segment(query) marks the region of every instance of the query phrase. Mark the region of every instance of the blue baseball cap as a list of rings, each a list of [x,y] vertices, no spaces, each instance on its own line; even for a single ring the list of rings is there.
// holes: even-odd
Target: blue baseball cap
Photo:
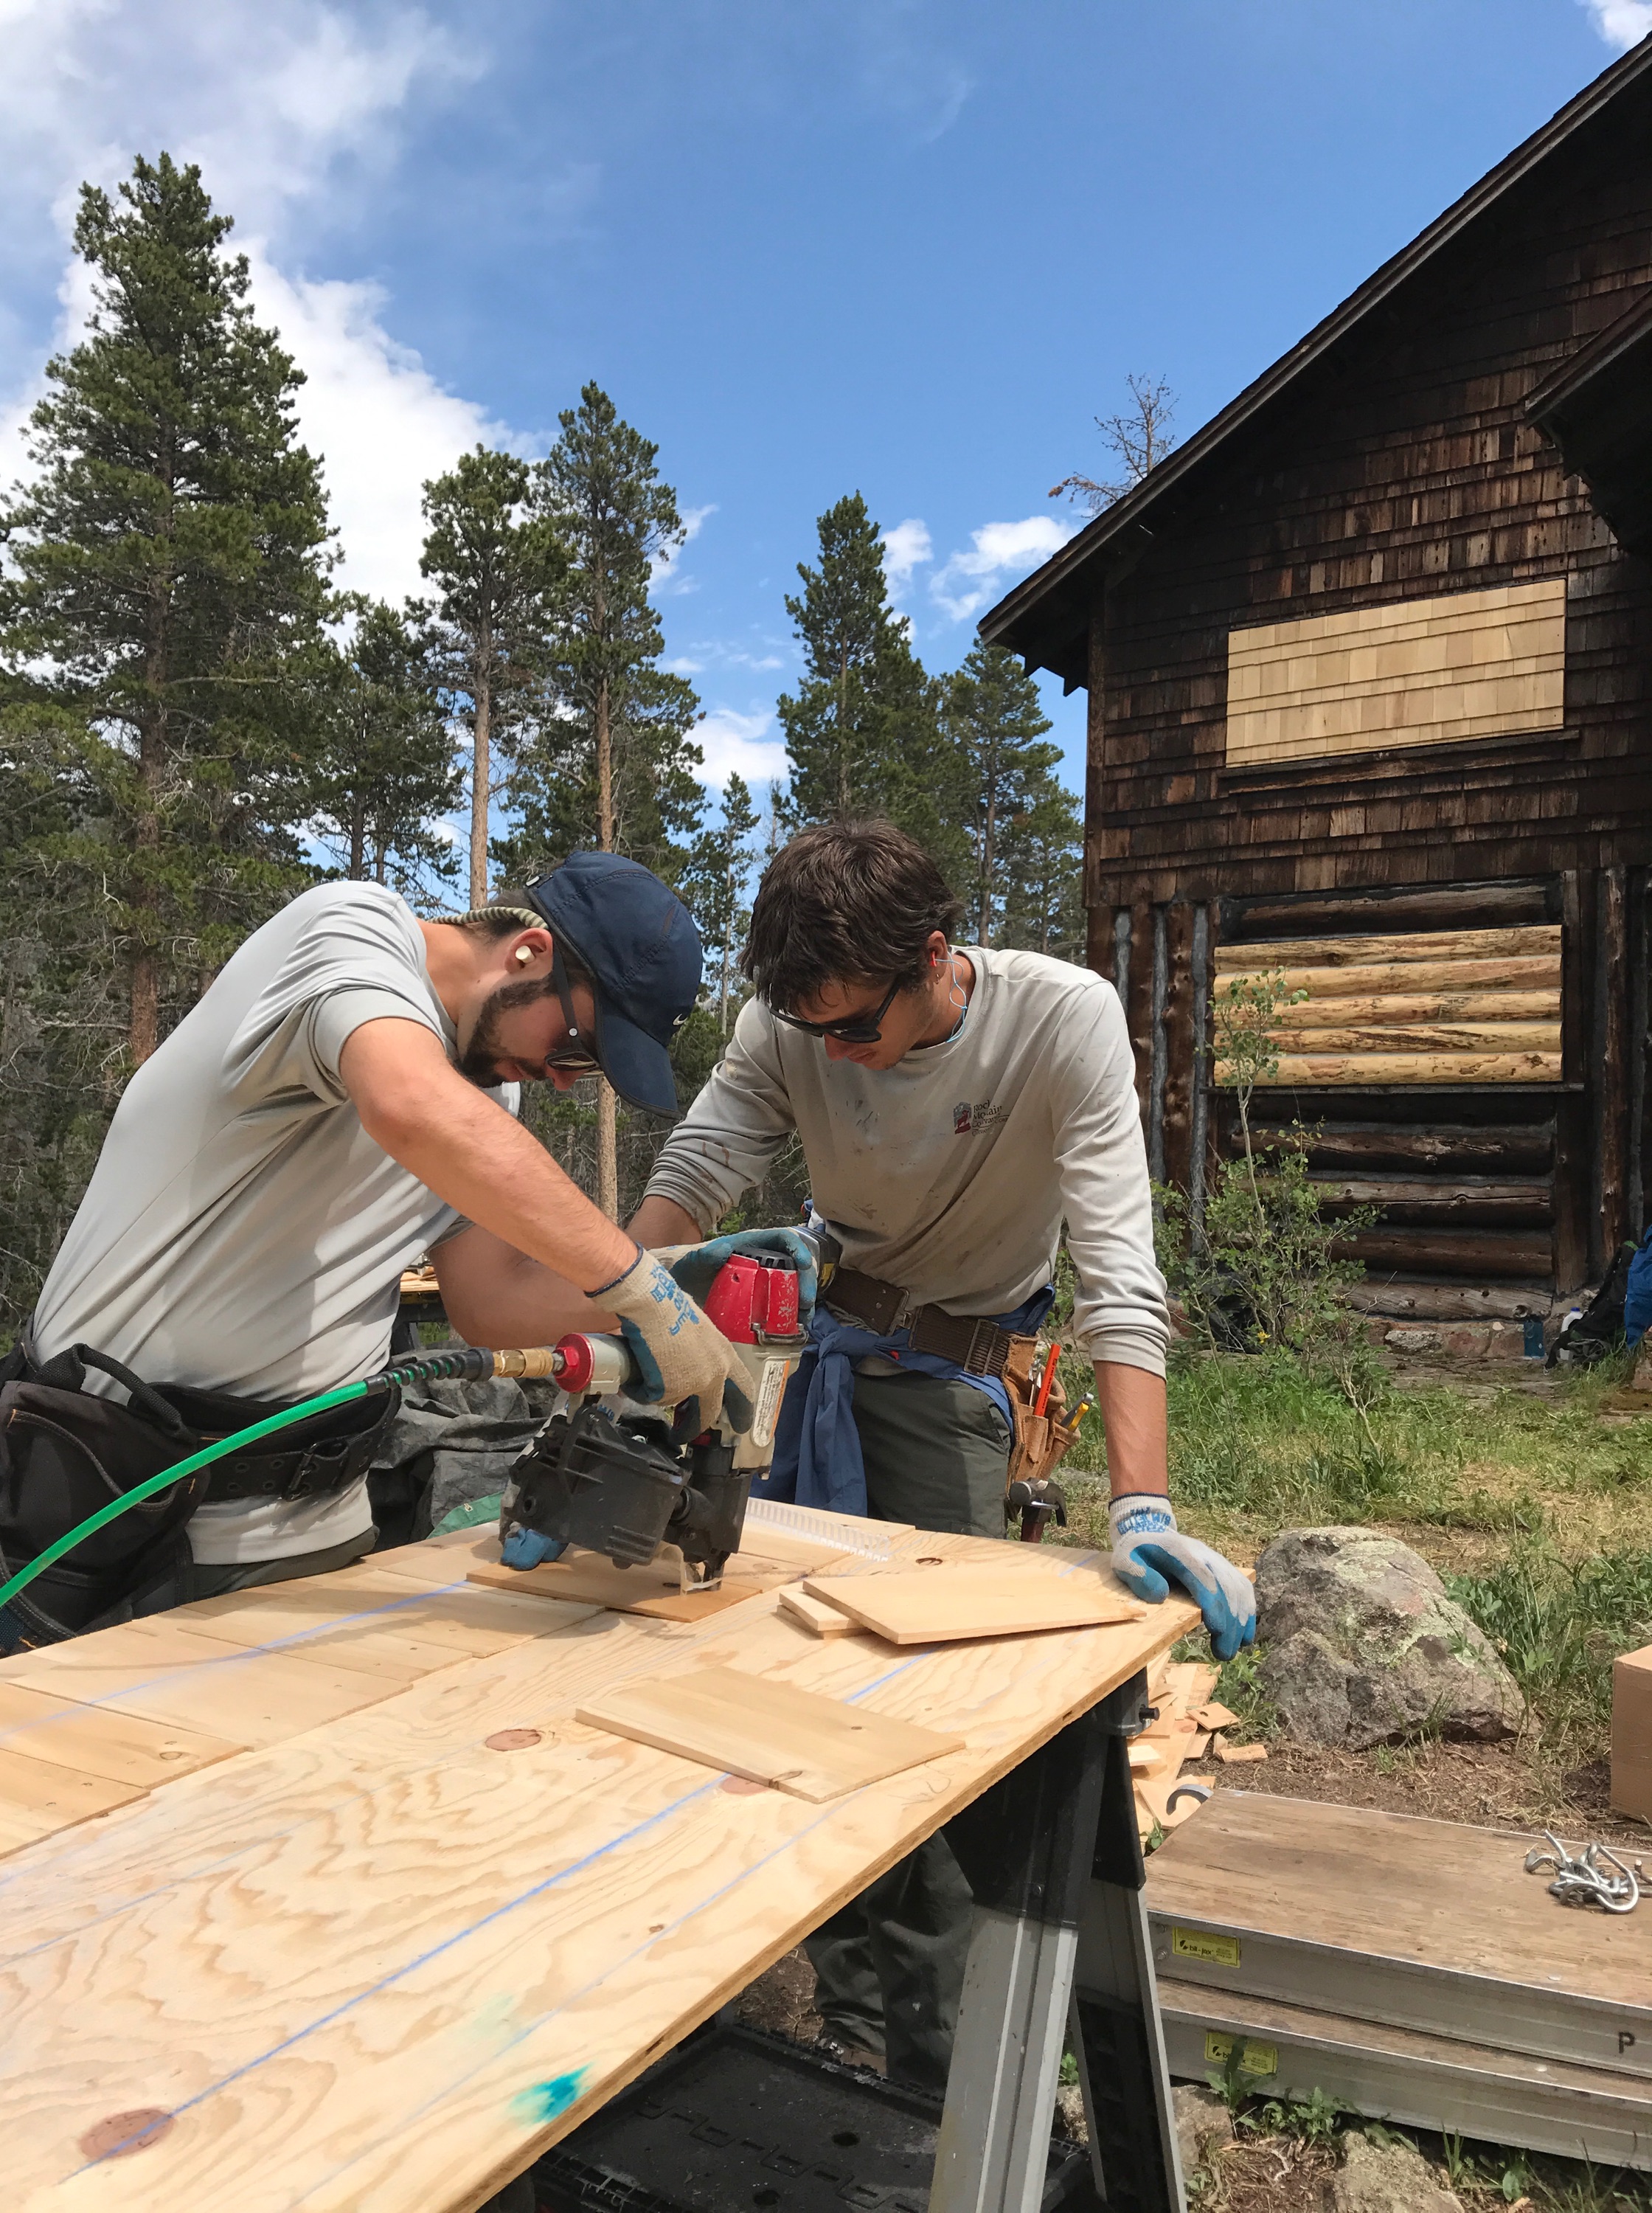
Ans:
[[[704,967],[702,942],[688,909],[658,876],[636,861],[599,850],[578,850],[554,868],[526,880],[522,896],[593,979],[596,1013],[594,1053],[613,1088],[629,1104],[660,1115],[680,1113],[668,1047],[696,1003]],[[516,903],[514,894],[500,893],[491,904]]]

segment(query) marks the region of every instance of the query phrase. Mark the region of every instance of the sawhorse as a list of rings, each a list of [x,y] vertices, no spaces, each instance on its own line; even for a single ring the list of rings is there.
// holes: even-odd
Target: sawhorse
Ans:
[[[930,2203],[930,2213],[1038,2213],[1045,2179],[1055,2100],[1064,2045],[1076,2055],[1097,2199],[1117,2213],[1185,2213],[1185,2200],[1143,1891],[1144,1879],[1127,1745],[1148,1720],[1146,1674],[1139,1673],[1062,1731],[947,1825],[946,1836],[976,1895],[974,1917]]]

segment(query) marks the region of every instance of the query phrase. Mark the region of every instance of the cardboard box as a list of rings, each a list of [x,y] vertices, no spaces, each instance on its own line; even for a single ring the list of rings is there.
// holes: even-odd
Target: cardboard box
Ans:
[[[1611,1802],[1615,1811],[1652,1821],[1652,1645],[1616,1659],[1613,1669]]]

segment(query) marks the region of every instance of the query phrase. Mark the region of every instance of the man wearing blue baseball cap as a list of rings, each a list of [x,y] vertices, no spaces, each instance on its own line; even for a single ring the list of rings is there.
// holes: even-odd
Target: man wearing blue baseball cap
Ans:
[[[544,1344],[573,1328],[625,1328],[662,1402],[694,1399],[714,1418],[733,1357],[726,1341],[661,1265],[598,1210],[516,1119],[521,1083],[546,1078],[562,1089],[600,1068],[626,1101],[664,1115],[679,1111],[668,1047],[698,991],[702,948],[689,913],[664,883],[631,860],[588,850],[456,921],[424,922],[390,889],[353,881],[311,888],[253,935],[126,1088],[84,1198],[46,1279],[26,1338],[0,1375],[52,1389],[64,1417],[57,1446],[13,1444],[0,1515],[0,1552],[27,1558],[76,1520],[74,1453],[94,1454],[122,1488],[121,1455],[155,1468],[155,1392],[198,1434],[220,1435],[387,1364],[402,1271],[430,1251],[453,1325],[467,1343],[495,1347]],[[156,1534],[139,1513],[121,1519],[131,1547],[88,1567],[75,1554],[37,1580],[0,1620],[0,1645],[44,1643],[188,1600],[344,1566],[375,1542],[366,1476],[387,1421],[383,1400],[368,1399],[320,1416],[219,1463],[187,1521]]]

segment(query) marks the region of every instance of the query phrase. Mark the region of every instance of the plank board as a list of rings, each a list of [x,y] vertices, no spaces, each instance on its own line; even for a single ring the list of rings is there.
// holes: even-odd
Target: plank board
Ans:
[[[0,1749],[0,1850],[9,1850],[70,1827],[146,1795],[143,1787],[71,1770],[8,1749]]]
[[[1283,1054],[1269,1083],[1272,1088],[1314,1088],[1346,1084],[1367,1086],[1447,1084],[1474,1086],[1509,1082],[1526,1085],[1558,1083],[1563,1078],[1563,1054],[1527,1050],[1511,1053],[1460,1052],[1305,1055]],[[1218,1086],[1232,1083],[1227,1063],[1217,1063],[1215,1075]]]
[[[924,1644],[1139,1620],[1143,1609],[1110,1577],[1094,1571],[1063,1572],[1006,1564],[959,1564],[849,1577],[808,1577],[804,1588],[895,1645]]]
[[[772,1594],[698,1625],[597,1613],[424,1681],[287,1742],[227,1760],[9,1860],[0,1889],[0,1983],[9,2033],[0,2048],[0,2125],[17,2213],[216,2213],[229,2204],[319,2213],[467,2213],[1054,1732],[1198,1625],[1197,1609],[1175,1598],[1126,1628],[888,1655],[854,1637],[823,1643],[780,1621]],[[731,1791],[668,1753],[576,1724],[574,1707],[635,1676],[677,1673],[704,1661],[785,1682],[964,1739],[965,1749],[822,1805],[774,1789]],[[89,2166],[78,2141],[109,2114],[160,2106],[174,2122],[131,2157]],[[969,1539],[924,1536],[924,1546],[951,1559],[1009,1549]]]
[[[714,1666],[676,1676],[634,1681],[576,1709],[581,1722],[815,1802],[825,1802],[962,1748],[964,1741],[781,1682]]]
[[[803,1589],[782,1588],[777,1594],[779,1612],[820,1637],[829,1638],[853,1633],[860,1625],[837,1607],[820,1600]]]
[[[241,1752],[242,1745],[190,1729],[170,1728],[130,1715],[76,1704],[12,1683],[0,1684],[0,1747],[49,1764],[147,1790]]]
[[[1223,1788],[1173,1847],[1149,1863],[1146,1898],[1161,1967],[1186,1979],[1294,2003],[1327,2003],[1366,2019],[1462,2035],[1495,2036],[1509,2048],[1652,2076],[1652,1918],[1643,1911],[1621,1917],[1566,1909],[1522,1865],[1534,1837]],[[1224,1945],[1178,1945],[1178,1929],[1234,1940]]]

